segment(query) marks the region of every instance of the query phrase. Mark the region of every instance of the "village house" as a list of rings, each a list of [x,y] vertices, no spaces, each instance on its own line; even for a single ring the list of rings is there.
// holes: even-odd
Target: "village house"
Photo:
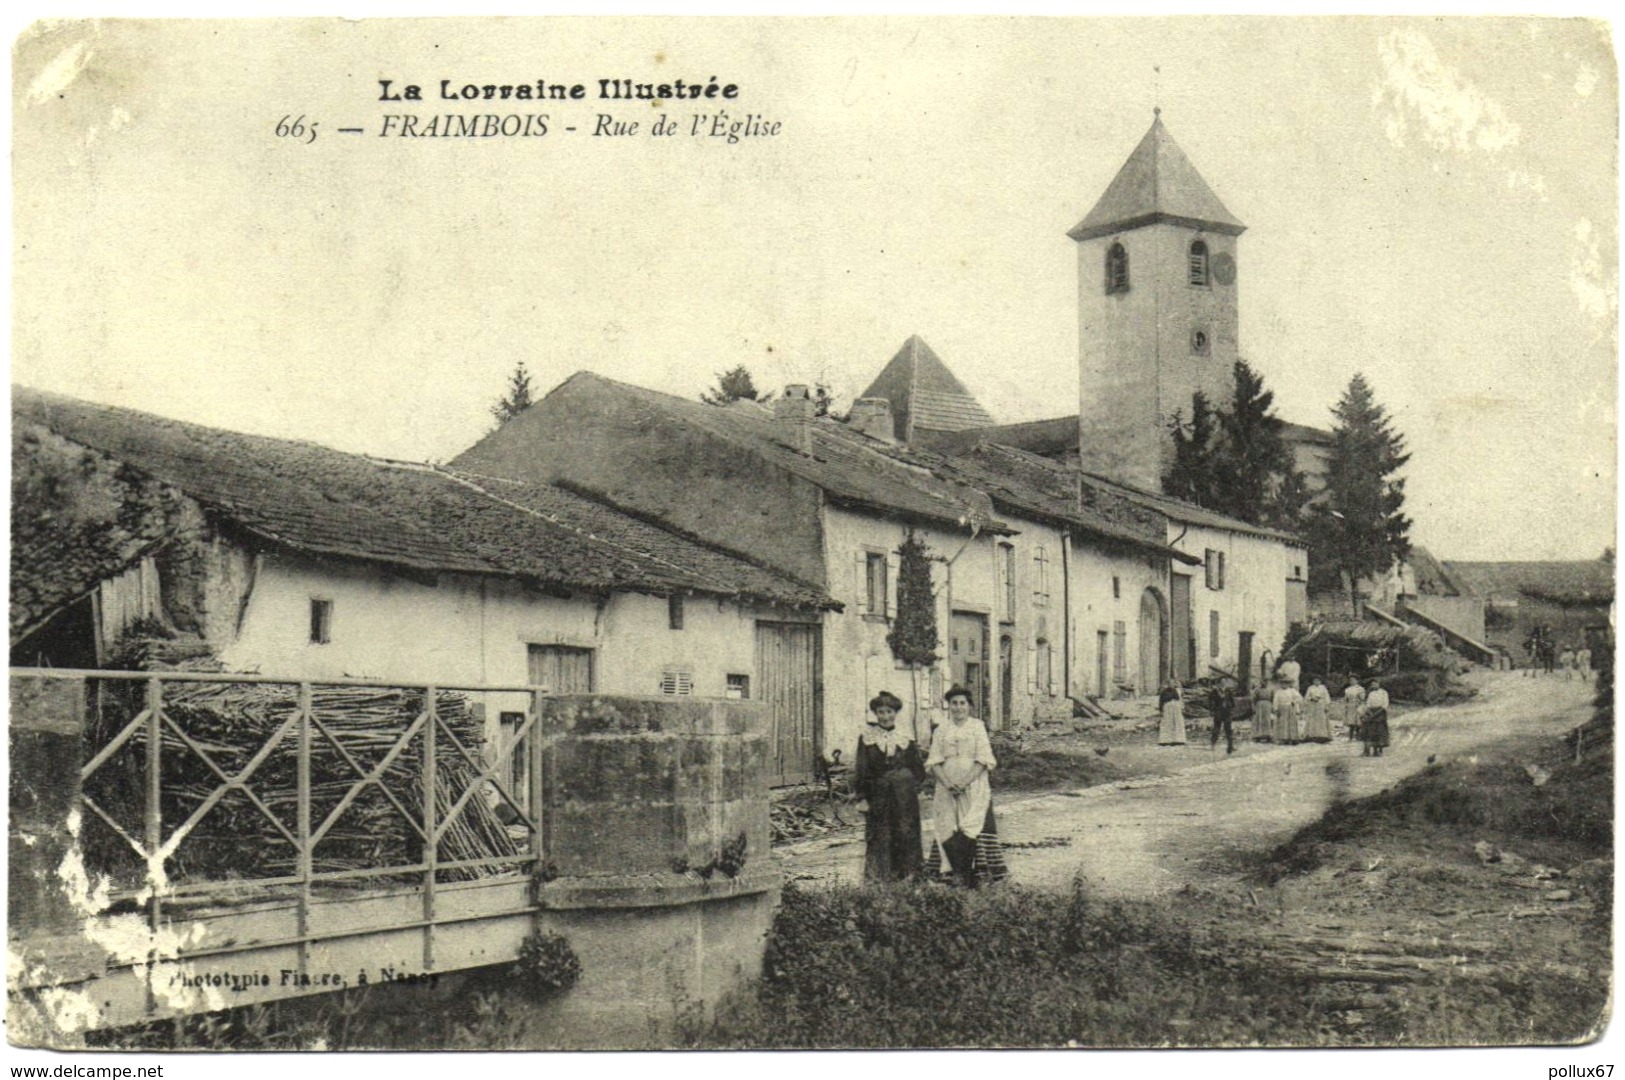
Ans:
[[[1486,562],[1448,560],[1439,565],[1467,604],[1477,604],[1482,612],[1484,641],[1520,665],[1532,665],[1535,661],[1524,646],[1537,627],[1549,627],[1558,649],[1585,645],[1594,649],[1612,634],[1616,568],[1612,560]]]
[[[228,432],[14,387],[11,630],[12,666],[108,667],[143,659],[206,659],[224,670],[313,678],[350,677],[457,684],[543,685],[554,691],[752,697],[764,629],[810,621],[835,604],[821,588],[666,531],[559,487],[474,480],[450,470],[341,453],[315,445]],[[493,736],[523,702],[488,701],[488,729]]]

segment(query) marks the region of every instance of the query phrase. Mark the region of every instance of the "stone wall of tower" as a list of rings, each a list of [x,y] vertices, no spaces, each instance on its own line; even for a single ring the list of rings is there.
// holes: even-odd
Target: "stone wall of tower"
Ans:
[[[1216,405],[1228,399],[1237,352],[1237,282],[1222,283],[1215,271],[1222,254],[1235,264],[1236,237],[1176,224],[1160,223],[1079,242],[1080,380],[1080,451],[1086,469],[1155,491],[1172,454],[1171,418],[1176,411],[1188,416],[1192,394],[1200,388]],[[1104,263],[1112,244],[1121,242],[1129,257],[1129,290],[1107,294]],[[1200,238],[1208,246],[1208,285],[1191,285],[1189,270],[1190,245]],[[1197,331],[1205,335],[1205,352],[1194,341]]]

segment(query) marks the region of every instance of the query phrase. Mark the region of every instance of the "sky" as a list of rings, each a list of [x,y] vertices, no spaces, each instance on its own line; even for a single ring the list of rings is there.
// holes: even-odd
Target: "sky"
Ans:
[[[1136,19],[614,20],[123,22],[39,24],[14,53],[13,382],[195,421],[397,458],[447,460],[480,438],[515,363],[524,361],[540,394],[580,369],[691,397],[742,363],[764,388],[822,380],[849,401],[913,333],[921,335],[1002,423],[1077,411],[1077,253],[1066,233],[1091,207],[1160,109],[1168,130],[1246,230],[1238,251],[1241,353],[1263,373],[1284,418],[1322,426],[1351,375],[1363,372],[1413,450],[1405,472],[1414,539],[1445,559],[1593,558],[1615,542],[1618,77],[1607,26],[1577,19],[1191,18]],[[385,114],[547,113],[547,137],[472,139],[380,136]],[[657,105],[596,101],[598,78],[710,80],[737,97]],[[439,81],[585,84],[583,101],[440,102]],[[776,122],[778,130],[738,141],[690,134],[695,114]],[[424,102],[380,102],[380,80],[423,86]],[[278,120],[316,121],[315,142],[275,136]],[[592,136],[599,114],[640,125],[635,136]],[[684,125],[673,137],[648,133],[662,113]]]

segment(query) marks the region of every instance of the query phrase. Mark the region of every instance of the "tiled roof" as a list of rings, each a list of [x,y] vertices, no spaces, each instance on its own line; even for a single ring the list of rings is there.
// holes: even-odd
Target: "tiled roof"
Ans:
[[[1458,596],[1465,592],[1452,575],[1425,547],[1413,546],[1406,561],[1411,568],[1419,595]]]
[[[1576,561],[1482,562],[1449,560],[1442,564],[1452,578],[1472,594],[1486,600],[1513,599],[1523,596],[1573,604],[1608,604],[1615,598],[1615,564],[1598,560]]]
[[[991,426],[995,421],[929,346],[917,334],[906,341],[860,398],[886,398],[891,404],[899,438],[913,438],[912,433],[919,429],[949,432]]]
[[[926,469],[914,467],[878,451],[875,443],[847,437],[841,424],[828,418],[810,421],[810,453],[802,453],[784,444],[782,430],[771,414],[751,409],[720,408],[608,379],[590,372],[579,372],[569,381],[585,380],[601,390],[635,400],[662,414],[700,428],[769,463],[820,487],[831,499],[898,515],[961,527],[973,523],[988,531],[1009,531],[997,518],[986,494],[962,484],[938,478]]]
[[[1010,447],[1050,458],[1058,458],[1077,453],[1079,448],[1079,416],[1075,414],[1049,419],[983,427],[932,436],[927,444],[949,453],[964,452],[984,443]]]
[[[305,553],[365,560],[417,570],[495,575],[591,591],[694,592],[758,598],[804,606],[826,606],[831,602],[817,590],[564,492],[523,492],[504,486],[497,498],[468,479],[421,465],[383,461],[311,444],[224,431],[23,388],[13,388],[13,422],[37,424],[168,485],[262,539]]]
[[[966,453],[941,458],[942,466],[989,493],[999,511],[1014,516],[1023,516],[1068,529],[1110,546],[1125,547],[1193,564],[1200,561],[1167,545],[1166,518],[1126,499],[1091,489],[1080,489],[1078,471],[1010,448],[985,444]]]
[[[1334,441],[1334,434],[1327,430],[1297,423],[1286,421],[1283,424],[1282,434],[1288,444],[1304,443],[1330,447]]]
[[[1208,510],[1190,503],[1091,473],[1084,473],[1085,483],[1105,491],[1110,491],[1162,513],[1170,519],[1199,527],[1218,529],[1276,540],[1296,546],[1303,546],[1303,540],[1293,534],[1253,524]]]
[[[1238,236],[1246,227],[1228,211],[1169,134],[1158,116],[1089,214],[1067,234],[1077,241],[1167,220],[1206,227],[1222,233]]]

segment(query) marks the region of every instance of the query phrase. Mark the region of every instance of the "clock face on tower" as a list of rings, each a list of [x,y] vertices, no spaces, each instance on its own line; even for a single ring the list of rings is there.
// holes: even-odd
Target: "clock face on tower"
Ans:
[[[1212,270],[1213,276],[1218,283],[1228,286],[1234,282],[1236,274],[1236,265],[1233,256],[1226,252],[1221,252],[1214,256],[1212,262]]]

